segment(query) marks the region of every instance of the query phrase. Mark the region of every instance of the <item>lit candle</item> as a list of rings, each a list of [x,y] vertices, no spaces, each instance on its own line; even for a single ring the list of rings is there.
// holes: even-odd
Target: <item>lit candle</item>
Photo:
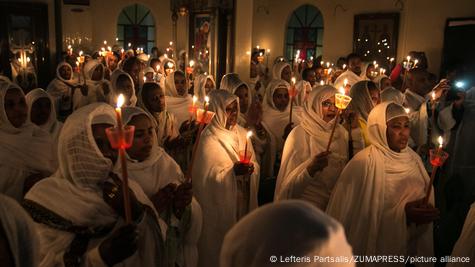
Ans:
[[[128,47],[130,48],[131,47],[131,43],[128,43]]]
[[[418,60],[416,60],[418,59],[414,60],[414,67],[418,64]]]
[[[324,86],[323,85],[325,84],[323,80],[321,80],[320,83],[320,85]]]
[[[247,152],[248,144],[248,140],[252,135],[252,131],[248,131],[246,136],[246,140],[244,154],[244,159],[242,160],[246,163],[248,163],[251,161],[249,160],[248,162],[247,157]]]
[[[121,108],[123,105],[125,101],[125,98],[123,94],[120,94],[117,99],[116,110],[115,108],[116,113],[116,117],[118,125],[118,128],[121,129],[123,128],[122,123],[121,112]]]
[[[321,61],[320,64],[322,67],[324,65],[324,61]]]
[[[170,40],[169,45],[172,46],[173,44],[172,40],[171,42]]]
[[[260,48],[260,46],[258,45],[256,47],[258,51]]]
[[[147,81],[147,79],[145,75],[144,74],[143,80],[145,84]]]
[[[190,60],[189,65],[192,69],[195,63],[194,60]]]
[[[330,136],[329,141],[327,145],[326,151],[328,152],[330,148],[336,127],[336,125],[340,122],[338,122],[341,111],[347,108],[347,107],[351,101],[351,97],[345,95],[345,88],[341,87],[340,86],[339,91],[339,92],[335,94],[335,105],[338,109],[336,116],[334,120],[335,120]]]
[[[107,45],[107,41],[105,40],[103,41],[104,45]]]
[[[346,78],[345,77],[344,81],[343,85],[344,83],[344,87],[345,89],[348,83],[348,79]]]
[[[289,91],[290,97],[290,106],[289,119],[289,123],[292,123],[292,117],[293,107],[294,97],[296,93],[295,85],[296,81],[296,79],[297,78],[293,77],[291,79],[291,87]]]
[[[404,108],[404,109],[407,115],[408,114],[410,113],[410,109],[408,108]]]
[[[342,64],[344,65],[342,67],[344,71],[346,68],[346,64]]]
[[[330,66],[330,62],[327,62],[326,65],[327,68],[331,67]]]

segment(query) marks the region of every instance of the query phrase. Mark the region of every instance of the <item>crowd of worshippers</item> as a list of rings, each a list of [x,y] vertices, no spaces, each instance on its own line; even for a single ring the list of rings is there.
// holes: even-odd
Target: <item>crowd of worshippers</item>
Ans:
[[[453,90],[454,77],[441,77],[440,82],[427,71],[427,60],[421,56],[415,68],[406,68],[404,62],[396,63],[388,75],[371,75],[371,63],[366,63],[356,54],[350,54],[330,72],[316,60],[312,66],[290,64],[279,57],[269,70],[253,62],[251,82],[235,73],[227,73],[218,84],[214,77],[195,68],[192,72],[155,50],[151,56],[128,50],[122,58],[114,53],[106,57],[88,57],[78,67],[73,57],[67,57],[56,67],[56,76],[45,89],[26,90],[2,75],[0,83],[0,194],[0,261],[2,266],[267,266],[274,264],[271,255],[283,266],[295,266],[284,257],[310,256],[309,266],[355,266],[354,260],[331,264],[314,262],[314,256],[340,257],[389,255],[402,256],[466,256],[475,261],[475,163],[469,152],[475,148],[473,138],[475,103],[475,89],[459,92]],[[121,166],[117,151],[110,144],[105,130],[118,124],[114,110],[119,94],[126,98],[122,113],[123,124],[135,126],[132,146],[126,150],[132,223],[126,223]],[[441,148],[451,155],[437,173],[434,186],[430,182],[431,168],[429,150],[439,147],[439,135],[444,139]],[[335,104],[335,96],[340,88],[352,99],[347,109],[340,111]],[[194,105],[208,109],[214,114],[211,120],[197,122],[197,113],[189,112]],[[460,262],[449,262],[447,266],[463,266]],[[375,263],[358,263],[365,267]]]

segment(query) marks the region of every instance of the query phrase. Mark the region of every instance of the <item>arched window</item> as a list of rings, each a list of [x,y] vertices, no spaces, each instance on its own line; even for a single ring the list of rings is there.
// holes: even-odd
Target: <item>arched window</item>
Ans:
[[[300,59],[307,59],[313,56],[315,58],[322,55],[323,35],[323,17],[320,11],[315,7],[311,5],[304,5],[301,6],[293,12],[288,23],[287,29],[285,51],[286,57],[290,60],[295,57],[297,50],[300,50]]]
[[[138,4],[134,4],[124,8],[121,12],[118,18],[117,29],[117,33],[118,43],[125,48],[129,48],[129,43],[131,48],[135,48],[140,47],[144,49],[144,52],[150,52],[151,48],[155,46],[155,23],[152,15],[149,9],[142,5]]]

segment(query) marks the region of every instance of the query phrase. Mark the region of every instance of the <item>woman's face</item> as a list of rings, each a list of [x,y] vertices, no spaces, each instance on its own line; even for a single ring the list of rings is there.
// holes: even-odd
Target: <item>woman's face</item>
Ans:
[[[91,80],[95,81],[99,81],[102,80],[103,76],[103,67],[100,65],[98,65],[94,70],[93,74],[92,75]]]
[[[233,102],[229,104],[226,108],[225,113],[226,111],[226,129],[230,129],[237,124],[238,112],[239,112],[238,107],[237,101],[233,101]]]
[[[381,102],[380,96],[380,92],[379,89],[371,89],[373,90],[369,90],[369,92],[373,106],[375,106]]]
[[[132,82],[127,76],[123,75],[122,76],[118,78],[116,86],[118,87],[116,88],[117,94],[121,94],[121,93],[125,95],[129,101],[132,97],[133,93],[133,84]]]
[[[154,77],[154,73],[153,72],[149,72],[145,74],[146,81],[148,82],[152,82]]]
[[[145,114],[141,114],[132,118],[132,120],[127,124],[135,126],[135,130],[133,142],[132,146],[127,150],[128,155],[133,159],[137,160],[140,162],[145,160],[150,157],[153,145],[154,132],[155,130],[149,118]]]
[[[111,160],[113,164],[115,164],[117,160],[118,156],[116,150],[112,148],[106,134],[106,129],[113,126],[114,125],[102,123],[100,124],[93,124],[92,126],[92,130],[93,136],[97,146],[105,158],[107,158]]]
[[[410,133],[410,129],[409,120],[407,117],[397,117],[387,122],[387,129],[386,133],[388,145],[390,149],[396,152],[400,152],[403,149],[407,147],[408,142]]]
[[[8,119],[13,126],[17,128],[21,127],[25,123],[27,118],[27,114],[28,110],[25,98],[19,89],[11,89],[7,91],[4,99],[5,103],[4,104],[5,111]]]
[[[206,81],[205,88],[206,95],[208,95],[211,91],[212,90],[214,89],[214,84],[212,80],[208,78]]]
[[[165,108],[165,97],[163,92],[161,88],[157,87],[153,89],[145,91],[143,96],[142,94],[142,96],[146,107],[150,112],[158,112],[156,113],[162,112]]]
[[[370,64],[367,68],[366,71],[366,75],[367,77],[371,77],[373,76],[372,73],[375,70],[374,65]]]
[[[289,66],[287,66],[282,70],[281,75],[281,79],[288,82],[289,84],[291,81],[291,70]]]
[[[51,102],[49,98],[45,97],[41,97],[34,102],[31,108],[30,119],[31,117],[31,122],[39,126],[43,125],[48,122],[51,112]]]
[[[250,97],[248,93],[248,88],[244,85],[242,85],[238,88],[237,88],[234,94],[237,96],[238,96],[240,105],[240,112],[243,113],[243,114],[247,112],[248,106],[249,97]]]
[[[72,73],[70,68],[66,66],[63,66],[59,69],[59,73],[62,78],[66,80],[70,80],[71,78]]]
[[[321,103],[322,111],[322,118],[325,122],[329,122],[335,118],[338,111],[338,110],[335,105],[335,96],[333,96],[325,100]]]
[[[174,78],[176,90],[179,96],[185,96],[186,92],[187,93],[185,85],[186,83],[185,77],[183,75],[176,73],[175,74]]]
[[[381,87],[381,91],[387,88],[392,86],[391,81],[389,78],[382,78],[381,83],[380,81]]]
[[[289,103],[289,94],[287,88],[280,88],[276,89],[273,95],[273,101],[276,108],[281,111],[285,111]]]

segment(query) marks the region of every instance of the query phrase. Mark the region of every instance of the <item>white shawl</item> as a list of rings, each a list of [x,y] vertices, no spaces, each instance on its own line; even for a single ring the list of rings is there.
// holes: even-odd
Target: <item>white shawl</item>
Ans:
[[[56,111],[54,101],[53,99],[47,92],[40,88],[38,88],[31,91],[25,96],[29,110],[28,113],[29,118],[31,118],[31,110],[32,106],[38,99],[42,98],[46,98],[50,99],[51,103],[51,111],[50,116],[48,120],[45,124],[38,126],[43,130],[51,134],[52,139],[56,144],[58,139],[63,123],[58,121],[56,117]],[[55,151],[56,154],[56,150]]]
[[[234,163],[239,161],[239,152],[244,150],[246,142],[246,131],[238,125],[229,130],[225,128],[227,118],[225,110],[227,105],[235,101],[239,101],[237,97],[223,90],[214,90],[210,96],[210,110],[216,113],[211,122],[205,129],[201,137],[196,153],[196,160],[192,172],[194,190],[197,199],[203,210],[203,229],[199,244],[200,262],[199,266],[218,266],[219,253],[226,232],[238,221],[237,214],[237,199],[238,191],[237,178],[233,169]],[[259,166],[256,161],[250,140],[247,147],[252,153],[251,161],[254,165],[254,172],[250,178],[249,212],[257,207],[257,196],[259,180]]]
[[[446,267],[467,266],[473,266],[473,259],[475,259],[475,203],[473,203],[466,217],[462,232],[452,252],[452,257],[469,257],[471,262],[465,263],[448,263]]]
[[[130,99],[128,99],[129,103],[125,105],[133,107],[137,105],[137,99],[135,86],[132,77],[126,72],[120,69],[115,69],[117,70],[113,71],[110,78],[112,87],[109,99],[110,104],[114,106],[115,107],[119,95],[117,82],[120,76],[125,76],[129,79],[132,86],[132,95]]]
[[[53,97],[57,111],[66,111],[71,109],[72,105],[73,98],[72,94],[73,86],[75,86],[75,82],[73,78],[73,73],[74,75],[73,68],[66,62],[61,62],[56,69],[56,76],[48,85],[46,90],[48,94],[49,94]],[[64,79],[60,74],[60,69],[64,66],[70,69],[71,75],[70,79]]]
[[[425,102],[425,97],[421,96],[418,94],[412,91],[410,90],[412,89],[406,89],[405,93],[404,94],[404,105],[414,111],[418,111],[421,105],[421,104]]]
[[[105,67],[97,60],[90,60],[85,64],[83,72],[85,76],[86,82],[87,88],[88,86],[88,91],[86,96],[83,95],[80,89],[75,90],[73,97],[73,106],[74,110],[92,103],[98,102],[102,102],[109,103],[110,93],[106,96],[102,87],[105,83],[111,90],[111,86],[110,82],[104,79],[105,71]],[[98,68],[103,68],[103,74],[100,80],[96,81],[92,80],[92,76],[94,72]]]
[[[198,99],[199,104],[200,103],[204,103],[205,102],[206,90],[206,84],[208,79],[212,81],[213,85],[214,88],[212,90],[218,89],[216,87],[216,83],[212,75],[198,75],[194,80],[194,88],[193,86],[194,93],[194,97],[195,95]]]
[[[272,70],[272,79],[273,79],[281,80],[282,79],[281,74],[282,76],[282,72],[285,67],[289,67],[290,69],[290,65],[288,63],[284,62],[278,62],[274,64]]]
[[[339,88],[344,86],[344,80],[347,79],[348,85],[352,86],[356,84],[358,82],[364,80],[359,76],[357,75],[352,71],[348,69],[344,72],[335,80],[334,85],[335,88],[339,89]]]
[[[166,109],[176,117],[176,123],[179,128],[184,122],[190,118],[189,109],[192,105],[192,97],[187,93],[183,96],[178,95],[175,85],[175,78],[174,78],[176,71],[166,77],[165,88],[166,103],[167,107]]]
[[[59,215],[65,219],[71,221],[73,225],[94,228],[109,225],[115,222],[115,229],[126,224],[103,199],[103,193],[99,184],[107,180],[109,175],[113,168],[111,160],[104,157],[95,142],[92,132],[92,123],[104,123],[115,125],[116,121],[113,107],[103,103],[93,103],[76,111],[67,120],[60,135],[58,152],[60,161],[60,167],[54,175],[37,183],[28,193],[25,198]],[[147,214],[138,225],[139,236],[137,252],[116,266],[158,266],[163,259],[159,244],[166,228],[165,224],[159,220],[153,205],[137,183],[129,179],[129,186],[139,201],[150,209],[152,213]],[[41,261],[40,266],[64,266],[63,255],[76,235],[69,232],[59,230],[41,223],[36,223],[37,229],[40,235],[41,247]],[[104,264],[98,255],[97,249],[102,240],[92,239],[89,243],[87,251],[84,257],[85,266],[93,266]]]
[[[21,126],[17,128],[10,123],[5,110],[5,96],[8,90],[19,90],[23,96],[23,91],[16,85],[12,83],[0,83],[0,168],[2,175],[0,182],[0,192],[21,201],[23,194],[23,187],[25,178],[32,174],[39,173],[48,175],[54,171],[55,161],[53,155],[53,142],[49,134],[39,128],[28,120]]]
[[[306,169],[316,155],[326,150],[335,119],[329,122],[325,122],[322,118],[323,116],[321,103],[334,95],[338,92],[334,87],[327,85],[311,93],[308,100],[305,104],[301,124],[293,130],[286,141],[276,186],[275,197],[276,200],[281,200],[293,198],[298,198],[308,200],[319,208],[325,210],[328,201],[333,187],[337,180],[347,161],[348,155],[348,134],[344,128],[338,123],[330,149],[332,153],[329,157],[329,165],[322,171],[316,173],[313,177],[309,175]]]
[[[273,100],[273,96],[275,92],[278,88],[285,88],[288,90],[290,86],[288,83],[282,80],[272,80],[266,89],[263,104],[263,118],[262,122],[269,131],[274,137],[276,146],[275,151],[279,152],[282,151],[284,142],[283,137],[284,131],[289,122],[290,101],[285,111],[281,111],[276,108]],[[300,120],[302,109],[301,107],[293,106],[293,114],[292,121],[295,127],[299,124]]]
[[[371,145],[356,155],[347,165],[342,172],[336,185],[327,208],[327,213],[344,225],[349,242],[353,247],[355,255],[409,255],[432,256],[432,224],[417,226],[406,226],[405,203],[424,198],[426,188],[430,180],[419,156],[408,147],[404,149],[399,153],[392,151],[388,146],[386,135],[386,110],[389,103],[378,104],[371,112],[368,121],[368,131]],[[374,266],[374,263],[367,263],[361,266]],[[434,203],[433,194],[431,194],[430,203]],[[400,116],[407,116],[403,110]]]
[[[241,80],[237,74],[233,73],[229,73],[229,74],[224,75],[221,81],[220,85],[220,89],[225,90],[231,93],[231,94],[235,94],[236,90],[243,85],[245,86],[248,92],[248,97],[246,105],[247,105],[247,110],[248,112],[251,105],[253,97],[252,92],[250,88],[246,83]],[[238,120],[238,124],[243,127],[245,127],[247,123],[247,121],[246,114],[239,112]]]
[[[220,257],[220,267],[265,267],[278,266],[293,267],[297,266],[301,267],[308,266],[317,267],[330,266],[334,267],[355,266],[354,262],[350,260],[353,254],[351,248],[346,239],[343,227],[336,221],[318,209],[302,201],[293,200],[266,205],[252,212],[235,225],[226,235]],[[281,260],[292,256],[308,258],[302,262],[285,262]],[[322,259],[326,258],[332,260],[348,258],[348,262],[320,262],[314,259],[318,256]],[[276,256],[276,263],[272,262],[272,256]]]

